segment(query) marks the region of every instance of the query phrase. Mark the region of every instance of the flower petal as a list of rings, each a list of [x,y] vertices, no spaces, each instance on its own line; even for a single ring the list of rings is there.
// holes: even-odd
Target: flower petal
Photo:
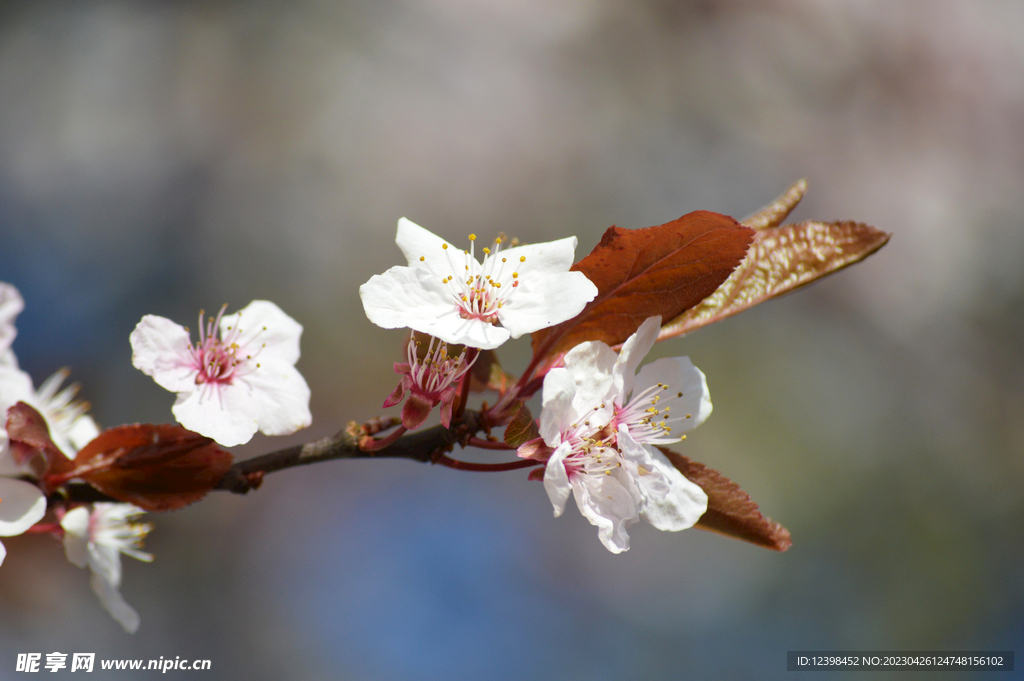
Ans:
[[[89,565],[93,572],[101,577],[106,582],[115,587],[121,585],[122,571],[119,549],[115,546],[94,541],[88,541]]]
[[[572,406],[576,390],[576,385],[572,373],[566,368],[557,368],[549,371],[544,379],[542,391],[542,409],[539,425],[539,433],[549,447],[558,447],[562,441],[561,434],[573,420],[574,416]]]
[[[255,357],[258,351],[260,363],[271,356],[293,365],[297,362],[300,356],[300,339],[303,327],[271,301],[255,300],[235,314],[222,317],[220,323],[221,337],[225,339],[236,326],[240,330],[236,341],[239,346]]]
[[[629,539],[627,528],[636,522],[638,515],[637,500],[634,495],[617,477],[610,475],[582,475],[573,479],[573,489],[578,507],[582,515],[598,528],[599,539],[606,548],[613,553],[620,553],[629,549]]]
[[[145,315],[130,335],[130,340],[133,351],[132,360],[134,366],[153,378],[158,385],[172,392],[179,392],[195,389],[195,378],[197,371],[189,352],[190,342],[188,330],[166,318],[153,315]]]
[[[434,279],[440,280],[453,272],[448,258],[456,258],[459,265],[463,266],[465,260],[473,260],[460,249],[450,246],[446,251],[442,246],[448,242],[424,228],[403,217],[398,222],[396,242],[407,259],[410,268],[423,269],[430,273]]]
[[[598,293],[597,287],[581,272],[562,271],[541,276],[522,277],[516,293],[497,313],[503,326],[508,329],[513,338],[561,323],[578,315]]]
[[[80,568],[87,567],[89,558],[88,547],[88,538],[90,515],[88,508],[83,506],[73,509],[65,514],[60,524],[64,531],[64,537],[63,542],[66,555],[69,561]]]
[[[214,439],[220,444],[228,447],[243,444],[249,441],[258,429],[255,409],[247,400],[248,390],[228,390],[221,386],[207,384],[205,391],[182,392],[178,396],[172,412],[179,423],[188,429]]]
[[[140,623],[140,618],[137,612],[123,599],[116,585],[108,583],[97,573],[92,573],[91,584],[102,605],[123,628],[128,633],[133,634],[138,630]]]
[[[613,382],[612,372],[617,360],[617,356],[606,343],[590,341],[579,344],[565,355],[563,361],[565,367],[570,373],[575,384],[576,393],[572,404],[573,412],[569,417],[570,422],[585,417],[592,421],[595,431],[609,422],[614,409],[613,400],[610,399]]]
[[[19,480],[4,478],[0,478],[0,536],[11,536],[20,535],[42,519],[46,511],[46,498],[36,485]]]
[[[625,398],[634,390],[634,377],[641,362],[646,356],[656,341],[660,328],[661,316],[653,316],[645,320],[633,335],[625,341],[619,355],[613,372],[616,392],[620,397],[619,405],[623,406]]]
[[[230,401],[247,400],[257,421],[260,432],[269,435],[287,435],[309,426],[312,420],[309,405],[311,394],[308,385],[299,371],[289,363],[270,356],[265,361],[261,360],[257,369],[238,379],[224,390]]]
[[[545,489],[554,507],[554,516],[559,517],[564,511],[566,503],[572,491],[572,487],[564,463],[564,457],[571,452],[571,447],[568,442],[558,446],[547,462],[543,478]]]
[[[668,461],[667,457],[655,448],[648,447],[654,459],[654,464],[657,469],[669,482],[669,493],[660,499],[650,498],[646,500],[641,511],[641,516],[657,529],[665,531],[678,531],[692,527],[707,510],[708,500],[706,493],[697,485],[689,480]]]
[[[526,257],[522,264],[517,266],[522,277],[533,278],[555,273],[567,273],[574,261],[576,248],[579,242],[574,236],[547,242],[529,244],[503,249],[501,254],[511,262],[518,263],[522,257]]]
[[[677,357],[673,358],[663,358],[644,366],[636,377],[634,393],[638,393],[660,382],[670,387],[660,404],[671,406],[672,416],[681,419],[672,424],[672,435],[685,433],[703,423],[712,413],[712,405],[705,375],[695,367],[688,357]],[[681,391],[682,397],[676,397]],[[688,415],[692,418],[684,418]]]

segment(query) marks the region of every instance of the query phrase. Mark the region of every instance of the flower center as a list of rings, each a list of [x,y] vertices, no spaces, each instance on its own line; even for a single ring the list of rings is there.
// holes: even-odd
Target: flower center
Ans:
[[[204,327],[204,311],[199,312],[200,341],[194,346],[189,346],[197,374],[195,380],[196,385],[209,384],[225,384],[230,385],[235,377],[249,373],[259,367],[258,363],[252,364],[253,354],[242,354],[242,348],[237,342],[240,335],[240,318],[234,328],[229,327],[224,338],[220,337],[219,326],[221,318],[227,306],[223,306],[215,319],[209,319]]]
[[[670,394],[663,400],[663,392],[671,390],[667,384],[657,383],[633,397],[625,407],[616,407],[613,423],[626,423],[631,436],[639,443],[656,444],[666,444],[685,439],[685,435],[676,437],[671,434],[673,423],[679,423],[692,418],[691,414],[672,413],[672,402],[682,397],[683,393]]]
[[[442,279],[442,283],[446,286],[462,318],[482,321],[489,324],[496,324],[499,320],[499,310],[510,303],[519,285],[519,272],[513,269],[525,262],[525,256],[520,256],[517,264],[509,264],[508,259],[500,254],[503,238],[496,238],[493,251],[488,247],[483,248],[484,257],[482,263],[477,262],[475,255],[476,234],[470,234],[471,249],[463,252],[463,261],[461,265],[450,254],[448,244],[442,245],[450,269],[452,274]]]
[[[470,363],[466,363],[466,349],[458,357],[448,356],[448,345],[441,341],[435,350],[434,344],[436,339],[431,337],[426,354],[422,360],[419,359],[418,350],[420,344],[413,333],[407,347],[407,355],[411,378],[422,393],[431,396],[437,395],[454,382],[460,379],[469,369],[475,361],[476,357]]]
[[[592,426],[588,420],[581,423],[572,424],[569,431],[563,435],[563,441],[568,441],[572,446],[571,452],[562,460],[570,477],[581,474],[588,475],[610,475],[613,470],[622,466],[622,458],[615,444],[614,431],[607,427],[599,428]]]

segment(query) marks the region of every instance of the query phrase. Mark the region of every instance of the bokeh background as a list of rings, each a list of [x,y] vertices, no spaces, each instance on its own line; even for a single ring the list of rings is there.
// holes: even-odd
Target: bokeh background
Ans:
[[[710,0],[688,3],[658,0],[163,1],[9,1],[0,4],[0,279],[17,285],[27,300],[14,350],[37,382],[68,365],[101,425],[169,421],[173,397],[131,367],[128,334],[144,313],[157,313],[194,326],[196,311],[271,298],[305,326],[300,366],[313,390],[314,426],[294,438],[258,438],[236,453],[246,456],[333,433],[348,421],[372,418],[397,381],[391,370],[404,334],[376,328],[363,315],[356,288],[402,258],[393,242],[396,220],[404,215],[457,243],[470,232],[543,240],[577,234],[584,255],[609,225],[645,228],[699,208],[746,216],[803,176],[811,190],[794,219],[857,219],[894,233],[890,245],[864,263],[804,290],[658,348],[662,355],[688,354],[708,376],[716,412],[678,450],[726,473],[793,532],[794,548],[781,555],[701,531],[666,535],[637,524],[629,553],[611,556],[573,507],[556,521],[542,487],[518,473],[473,474],[406,462],[338,462],[276,474],[247,498],[218,493],[190,508],[153,519],[152,565],[126,561],[123,594],[143,616],[140,632],[129,637],[102,611],[87,582],[50,537],[12,538],[0,576],[0,679],[13,678],[17,652],[95,652],[99,658],[210,658],[209,678],[397,680],[454,679],[785,679],[786,650],[1024,650],[1024,135],[1024,5],[1014,0]],[[507,367],[520,370],[528,359],[525,339],[499,351]],[[943,679],[1006,677],[946,672]]]

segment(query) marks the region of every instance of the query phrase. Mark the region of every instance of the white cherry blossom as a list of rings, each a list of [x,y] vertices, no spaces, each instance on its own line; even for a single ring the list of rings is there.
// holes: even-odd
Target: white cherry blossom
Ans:
[[[16,335],[16,329],[13,323],[24,307],[24,301],[19,291],[11,284],[0,282],[0,365],[17,366],[16,360],[10,349],[12,343]]]
[[[577,241],[574,237],[543,243],[506,248],[499,238],[492,248],[484,248],[482,263],[475,258],[475,235],[470,235],[471,246],[469,251],[456,249],[439,237],[403,217],[398,224],[396,242],[408,260],[408,266],[394,266],[381,275],[375,275],[359,289],[367,318],[382,328],[410,328],[436,337],[446,342],[484,349],[496,348],[507,340],[563,322],[577,315],[597,294],[597,288],[580,272],[570,272]]]
[[[681,433],[698,425],[710,414],[711,405],[704,376],[685,358],[658,359],[634,375],[637,367],[652,345],[660,327],[660,317],[652,317],[625,343],[619,356],[603,342],[580,343],[564,357],[564,367],[551,370],[544,379],[540,433],[546,445],[554,450],[547,462],[543,481],[557,518],[572,493],[582,514],[597,527],[600,541],[616,554],[629,548],[627,528],[642,517],[660,530],[677,531],[691,527],[707,509],[707,496],[701,488],[684,477],[654,445],[677,441]]]
[[[0,537],[4,537],[20,535],[42,519],[45,514],[47,505],[45,497],[36,485],[24,481],[4,477],[0,477]],[[6,556],[6,550],[0,542],[0,565]]]
[[[143,510],[130,504],[118,503],[95,503],[91,512],[84,506],[73,509],[65,514],[61,522],[64,533],[64,546],[67,557],[72,563],[81,568],[90,567],[92,572],[91,584],[104,607],[128,633],[134,633],[138,629],[140,622],[139,614],[125,602],[119,591],[122,576],[121,553],[146,562],[152,561],[154,556],[141,550],[142,541],[152,528],[149,524],[134,522]]]
[[[193,346],[187,329],[163,317],[146,314],[131,335],[134,366],[153,378],[161,387],[179,394],[172,410],[179,423],[189,429],[212,438],[225,447],[247,443],[257,430],[269,435],[286,435],[311,424],[309,407],[310,391],[304,379],[294,366],[300,356],[299,345],[302,326],[270,302],[256,300],[236,314],[223,316],[223,311],[205,324],[201,312],[199,322],[199,342]]]

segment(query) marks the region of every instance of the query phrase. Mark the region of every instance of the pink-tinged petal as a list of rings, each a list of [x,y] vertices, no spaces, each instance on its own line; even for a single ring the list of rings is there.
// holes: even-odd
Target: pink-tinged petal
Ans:
[[[287,435],[310,425],[312,420],[309,408],[310,390],[307,383],[295,367],[288,363],[271,357],[259,363],[258,367],[250,373],[240,378],[232,385],[223,390],[231,401],[246,401],[254,413],[261,432],[268,435]]]
[[[195,389],[195,381],[197,369],[189,352],[189,334],[184,328],[168,319],[153,315],[145,315],[130,335],[130,340],[133,351],[132,360],[134,366],[153,378],[158,385],[172,392],[179,392]]]
[[[60,523],[64,531],[63,543],[66,555],[69,561],[80,568],[87,567],[89,558],[88,545],[88,540],[90,513],[87,507],[78,507],[66,513]]]
[[[642,516],[657,529],[665,531],[678,531],[692,527],[707,510],[708,500],[706,493],[698,486],[680,473],[657,448],[650,447],[656,469],[669,481],[669,492],[661,499],[647,499],[642,509]]]
[[[572,488],[567,471],[564,464],[564,459],[571,451],[571,446],[566,442],[557,447],[549,459],[546,466],[543,479],[545,489],[553,505],[555,517],[559,517],[564,511],[568,498],[572,492]]]
[[[108,612],[123,628],[128,634],[134,634],[140,626],[140,618],[137,612],[123,599],[116,585],[106,582],[99,574],[94,572],[91,578],[91,584],[101,603]]]
[[[562,438],[561,433],[573,420],[572,406],[576,388],[573,376],[568,369],[558,368],[550,370],[544,379],[542,391],[542,410],[539,422],[539,433],[549,447],[558,447],[561,443]]]
[[[412,430],[418,427],[424,422],[431,411],[434,405],[433,401],[425,398],[412,391],[403,408],[401,417],[403,426],[408,430]]]
[[[669,386],[669,390],[662,393],[661,405],[671,405],[671,417],[680,419],[672,423],[672,435],[676,436],[693,429],[705,421],[713,411],[705,375],[695,367],[688,357],[663,358],[644,366],[636,377],[634,394],[638,394],[659,382]]]
[[[498,316],[503,326],[508,329],[513,338],[561,323],[578,315],[588,303],[598,295],[598,289],[583,273],[563,271],[542,276],[521,275],[517,292],[498,310]]]
[[[440,419],[443,426],[447,428],[450,427],[454,401],[457,393],[454,387],[450,386],[441,391],[440,402]]]
[[[42,519],[46,511],[46,499],[37,486],[20,480],[1,478],[0,483],[0,536],[11,536],[20,535]]]
[[[211,438],[226,447],[236,446],[248,442],[259,428],[254,407],[246,399],[246,391],[229,391],[217,386],[209,385],[206,390],[179,394],[172,412],[180,424],[188,429]]]
[[[271,356],[293,365],[297,362],[300,356],[300,339],[303,327],[271,301],[255,300],[237,313],[222,317],[220,324],[221,337],[226,338],[233,333],[238,333],[236,343],[247,352],[262,362],[266,358]]]
[[[395,405],[401,402],[404,397],[407,390],[411,389],[412,385],[412,379],[407,375],[402,377],[398,385],[391,394],[387,397],[382,406],[382,408],[387,408]]]
[[[616,391],[623,401],[634,389],[634,377],[641,362],[646,356],[656,341],[661,325],[661,316],[653,316],[644,321],[635,333],[626,340],[619,354],[614,371],[614,376]]]
[[[620,553],[629,549],[628,527],[636,522],[638,515],[637,500],[628,488],[613,475],[589,475],[575,477],[573,487],[577,504],[581,514],[597,527],[600,541],[611,553]]]

